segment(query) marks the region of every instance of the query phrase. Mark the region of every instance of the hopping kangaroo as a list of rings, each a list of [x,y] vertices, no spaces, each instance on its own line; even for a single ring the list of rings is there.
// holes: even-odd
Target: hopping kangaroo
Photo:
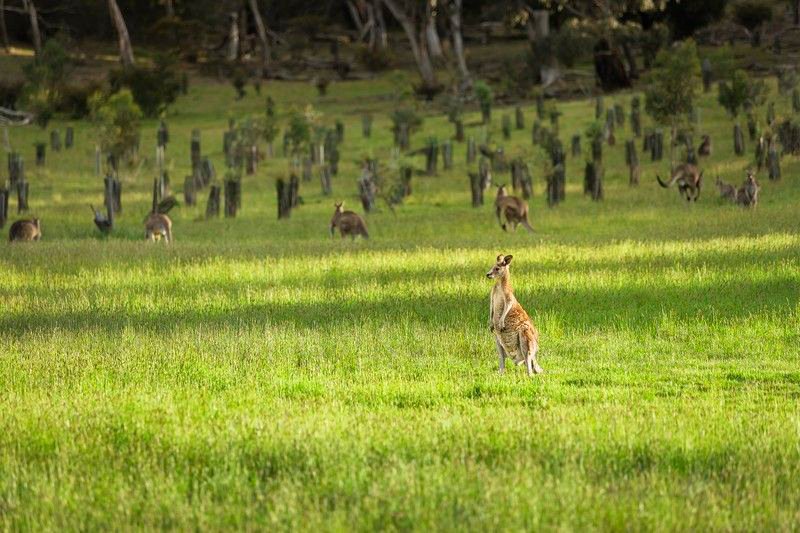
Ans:
[[[41,228],[40,221],[37,217],[33,219],[25,219],[14,222],[10,228],[9,235],[9,242],[20,241],[38,241],[41,237]]]
[[[498,189],[495,204],[497,220],[503,230],[507,231],[509,223],[514,231],[516,231],[517,225],[522,224],[528,231],[534,232],[528,220],[528,205],[524,200],[507,194],[505,185],[501,185]],[[502,221],[501,215],[505,217],[506,223]]]
[[[509,265],[512,259],[511,255],[501,255],[497,256],[496,263],[487,274],[487,278],[497,280],[491,292],[490,301],[489,326],[495,336],[496,346],[499,358],[499,370],[502,374],[505,369],[505,359],[509,356],[517,365],[526,364],[529,377],[544,371],[538,364],[536,356],[539,348],[538,341],[539,334],[526,312],[515,298],[511,284]]]
[[[330,223],[330,233],[333,238],[335,231],[338,226],[342,239],[349,235],[353,240],[358,234],[367,240],[369,237],[365,223],[362,217],[353,211],[343,211],[343,202],[335,203],[335,211]]]
[[[730,201],[735,203],[737,196],[737,191],[734,185],[726,183],[717,177],[716,181],[716,185],[719,191],[721,199]]]
[[[670,180],[665,183],[657,173],[656,178],[661,187],[667,188],[677,182],[680,194],[685,197],[687,201],[697,201],[700,194],[703,171],[699,171],[696,166],[689,164],[680,164],[672,173]]]
[[[145,222],[145,236],[146,240],[155,241],[162,238],[165,240],[165,244],[169,244],[173,242],[172,231],[172,223],[170,218],[166,214],[154,213],[150,213]]]

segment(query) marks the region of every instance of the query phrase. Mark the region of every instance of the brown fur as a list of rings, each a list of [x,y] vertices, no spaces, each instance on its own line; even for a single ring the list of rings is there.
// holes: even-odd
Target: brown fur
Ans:
[[[737,198],[737,191],[734,185],[726,183],[717,177],[716,181],[716,185],[719,191],[721,199],[730,201],[735,202]]]
[[[22,242],[36,241],[40,240],[42,234],[40,221],[37,217],[33,219],[25,219],[14,222],[10,228],[9,235],[9,242],[19,241]]]
[[[494,333],[499,358],[500,372],[504,372],[506,357],[511,357],[516,364],[526,364],[529,375],[544,372],[539,365],[536,357],[539,347],[539,334],[527,313],[515,298],[511,284],[509,265],[513,256],[500,254],[497,258],[496,263],[487,274],[488,278],[497,280],[491,292],[490,301],[489,328]]]
[[[518,224],[522,224],[527,229],[533,233],[533,229],[528,221],[528,204],[523,200],[517,197],[508,195],[504,184],[498,188],[495,204],[497,220],[503,230],[507,231],[509,224],[515,232]],[[506,222],[503,223],[501,215],[505,217]]]
[[[758,198],[760,187],[756,180],[754,172],[752,170],[748,170],[747,177],[743,185],[737,190],[736,199],[737,204],[747,207],[755,207],[758,202]]]
[[[353,240],[358,234],[367,240],[369,237],[365,222],[361,216],[352,211],[343,211],[343,202],[335,203],[335,211],[330,223],[330,231],[332,238],[336,229],[338,226],[342,239],[349,235]]]
[[[711,155],[712,150],[712,146],[711,139],[709,135],[702,135],[702,141],[698,149],[698,157],[707,157]]]
[[[663,182],[658,174],[655,178],[662,187],[667,188],[677,182],[680,194],[685,197],[687,201],[697,201],[700,194],[703,172],[699,171],[697,167],[691,164],[681,164],[673,171],[669,182]]]
[[[172,229],[172,223],[170,218],[166,214],[152,213],[147,218],[145,222],[145,236],[146,240],[154,241],[164,238],[166,244],[170,244],[173,242]]]

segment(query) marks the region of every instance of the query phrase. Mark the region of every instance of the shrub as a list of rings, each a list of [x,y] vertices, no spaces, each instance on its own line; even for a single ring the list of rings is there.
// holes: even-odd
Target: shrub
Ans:
[[[81,85],[65,85],[61,91],[59,100],[56,107],[56,111],[64,114],[73,119],[79,119],[87,117],[90,111],[89,106],[89,99],[97,92],[102,90],[102,84],[95,81],[91,81]]]
[[[494,99],[494,94],[490,86],[486,82],[479,80],[473,84],[473,90],[485,121],[490,117],[492,104]]]
[[[95,93],[89,100],[90,116],[96,127],[97,138],[101,148],[104,152],[111,154],[119,160],[125,160],[130,158],[138,145],[140,133],[140,120],[142,116],[142,111],[136,103],[131,90],[123,89],[118,92],[110,95],[106,95],[100,92]]]
[[[700,66],[695,43],[691,39],[669,50],[662,50],[658,55],[653,69],[650,73],[645,94],[645,108],[647,112],[657,123],[671,126],[674,131],[678,123],[688,118],[692,110],[700,77]]]
[[[62,86],[67,76],[71,63],[66,49],[58,39],[53,38],[46,41],[41,52],[34,60],[23,67],[23,72],[30,86],[35,89],[44,88],[49,90],[55,95],[56,89]]]
[[[660,50],[669,43],[669,30],[665,24],[655,24],[649,30],[642,32],[640,39],[640,44],[641,45],[645,68],[649,68],[655,60]]]
[[[301,152],[303,148],[309,144],[311,140],[311,126],[310,122],[304,113],[295,109],[289,112],[286,130],[286,137],[292,153],[297,153]]]
[[[369,71],[374,72],[387,70],[391,65],[393,60],[393,56],[391,52],[388,48],[371,47],[367,45],[362,45],[357,48],[356,55],[359,62]]]
[[[401,124],[406,124],[410,134],[420,128],[423,122],[422,118],[412,108],[406,107],[401,107],[393,111],[390,116],[393,126],[393,131],[398,131]]]
[[[125,69],[112,70],[109,74],[109,84],[113,93],[119,92],[123,87],[129,89],[135,101],[145,116],[156,117],[170,104],[174,102],[181,90],[181,80],[175,57],[169,54],[159,54],[155,59],[153,67],[136,66]]]
[[[24,86],[24,82],[20,80],[4,79],[0,79],[0,106],[13,109],[16,109],[17,104],[22,98]]]
[[[750,110],[754,107],[761,105],[765,102],[768,89],[765,82],[761,80],[752,81],[747,73],[741,70],[737,70],[733,74],[728,82],[720,82],[718,100],[721,105],[733,116],[737,116],[742,109]]]

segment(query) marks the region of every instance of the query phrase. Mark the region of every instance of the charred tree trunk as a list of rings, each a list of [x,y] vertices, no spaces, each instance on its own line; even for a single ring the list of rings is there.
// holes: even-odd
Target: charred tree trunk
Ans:
[[[260,44],[261,54],[261,59],[262,77],[269,70],[270,60],[270,55],[269,44],[265,26],[258,7],[258,0],[249,0],[249,5],[255,24],[257,31]]]
[[[422,20],[419,28],[415,27],[414,20],[398,5],[397,0],[382,0],[383,2],[404,30],[410,45],[412,53],[415,59],[424,86],[430,88],[436,87],[439,85],[431,59],[426,36],[426,28],[428,24],[427,16]]]
[[[128,68],[132,67],[135,63],[135,59],[127,27],[121,11],[116,0],[108,0],[109,11],[118,35],[120,58],[123,67]]]
[[[240,50],[239,14],[234,11],[229,14],[230,23],[228,41],[228,48],[227,57],[228,61],[233,62],[239,58]]]

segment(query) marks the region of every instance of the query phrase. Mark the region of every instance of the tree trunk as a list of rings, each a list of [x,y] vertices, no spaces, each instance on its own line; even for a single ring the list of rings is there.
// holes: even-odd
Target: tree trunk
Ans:
[[[424,86],[429,87],[436,87],[438,83],[428,50],[425,27],[427,26],[427,21],[423,21],[420,31],[418,32],[409,16],[399,7],[396,0],[382,0],[386,6],[401,26],[406,34]]]
[[[346,0],[346,4],[352,20],[360,37],[363,37],[364,25],[361,19],[360,13],[356,6],[352,0]]]
[[[128,68],[134,66],[135,60],[133,50],[127,28],[122,14],[116,0],[108,0],[109,10],[117,32],[119,41],[120,60],[124,68]]]
[[[429,2],[426,2],[427,6],[426,8],[427,22],[425,28],[425,39],[426,39],[430,56],[434,58],[439,58],[443,57],[443,53],[440,39],[438,33],[436,24],[436,14],[431,10],[431,6]]]
[[[239,52],[240,38],[238,20],[238,13],[234,12],[231,12],[230,17],[230,25],[228,43],[228,50],[227,59],[232,62],[237,60],[239,56]]]
[[[268,70],[270,61],[269,56],[269,44],[265,26],[258,7],[258,0],[249,0],[249,4],[255,23],[257,30],[261,48],[262,62],[262,68],[265,73]]]
[[[383,14],[382,0],[374,0],[373,7],[374,12],[375,36],[375,46],[379,49],[385,49],[388,45],[388,43],[385,20]]]
[[[24,7],[29,16],[31,27],[32,38],[35,52],[38,57],[41,54],[42,48],[42,41],[39,27],[37,11],[33,0],[23,0]]]
[[[2,38],[3,45],[5,49],[6,53],[10,53],[10,45],[7,32],[5,17],[5,0],[0,0],[0,38]]]
[[[462,34],[461,25],[462,0],[452,0],[449,4],[449,18],[453,44],[453,49],[460,75],[465,82],[469,83],[470,75],[465,58]]]
[[[795,26],[800,26],[800,0],[794,0],[793,3],[793,21]]]
[[[174,18],[175,16],[174,5],[174,1],[172,0],[165,0],[166,15],[170,18]]]

